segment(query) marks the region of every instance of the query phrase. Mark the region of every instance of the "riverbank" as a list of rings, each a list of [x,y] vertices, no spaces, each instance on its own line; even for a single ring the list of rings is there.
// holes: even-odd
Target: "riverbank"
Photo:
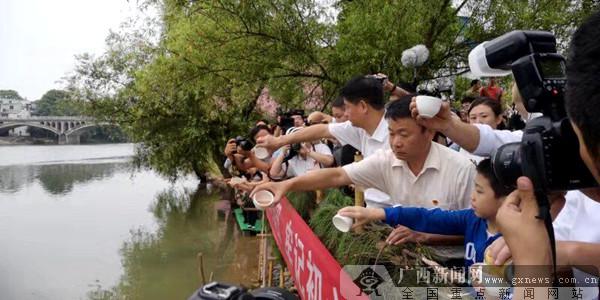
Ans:
[[[54,145],[58,144],[56,139],[52,138],[44,138],[25,136],[2,136],[0,139],[0,146],[7,145]],[[128,143],[127,141],[117,142],[117,143],[101,139],[89,139],[89,138],[81,142],[82,145],[111,144],[124,143]]]
[[[46,138],[37,138],[26,136],[4,136],[0,138],[0,146],[5,145],[44,145],[55,144],[58,142],[54,139]]]

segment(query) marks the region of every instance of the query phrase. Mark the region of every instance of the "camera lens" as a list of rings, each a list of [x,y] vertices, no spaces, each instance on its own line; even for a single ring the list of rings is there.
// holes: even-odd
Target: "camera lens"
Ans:
[[[514,187],[518,178],[523,174],[522,170],[521,151],[521,142],[511,143],[505,144],[498,148],[492,155],[492,167],[495,175],[501,184],[507,187]]]

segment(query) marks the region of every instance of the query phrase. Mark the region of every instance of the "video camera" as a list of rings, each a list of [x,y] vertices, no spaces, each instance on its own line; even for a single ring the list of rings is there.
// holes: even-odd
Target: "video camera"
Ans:
[[[597,186],[595,180],[580,158],[577,145],[578,141],[566,114],[564,98],[565,84],[565,59],[556,52],[556,39],[552,33],[543,31],[513,31],[479,45],[469,53],[469,65],[474,74],[482,76],[493,76],[506,75],[512,72],[528,113],[541,112],[543,116],[529,121],[523,131],[523,137],[521,142],[502,145],[492,156],[493,169],[500,182],[507,186],[514,186],[517,178],[524,175],[531,179],[538,194],[546,194],[551,191],[563,191]],[[541,208],[549,203],[538,203]]]
[[[187,300],[268,300],[298,300],[298,297],[294,294],[284,289],[272,287],[258,289],[250,292],[248,292],[245,288],[218,282],[211,282],[201,287],[190,296]]]

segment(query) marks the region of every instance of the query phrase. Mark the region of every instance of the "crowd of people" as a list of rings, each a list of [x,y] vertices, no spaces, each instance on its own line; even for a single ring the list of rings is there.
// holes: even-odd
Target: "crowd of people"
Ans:
[[[494,264],[502,265],[510,259],[514,265],[552,265],[552,257],[544,224],[537,217],[537,204],[531,181],[525,177],[519,178],[514,191],[499,182],[492,169],[491,154],[503,144],[520,141],[524,133],[507,123],[526,123],[540,115],[526,112],[517,85],[508,86],[512,93],[512,107],[506,110],[502,100],[503,90],[494,78],[487,78],[485,87],[480,80],[473,80],[469,89],[465,92],[464,109],[452,110],[450,102],[443,102],[437,115],[432,118],[421,117],[415,102],[417,94],[414,90],[399,87],[382,74],[355,76],[345,84],[331,108],[331,115],[314,111],[306,116],[300,110],[279,116],[274,125],[262,120],[251,129],[247,138],[230,139],[225,147],[226,167],[246,178],[231,184],[240,190],[251,194],[265,189],[273,193],[276,203],[290,191],[308,191],[353,185],[364,188],[365,207],[344,207],[338,214],[353,218],[357,226],[377,219],[395,227],[385,242],[396,245],[406,243],[464,245],[465,266],[484,262],[484,253],[488,250]],[[581,157],[596,178],[600,182],[600,123],[599,88],[595,80],[600,73],[600,44],[593,40],[600,31],[600,15],[598,12],[585,22],[573,36],[567,68],[568,91],[566,96],[567,110],[580,144]],[[586,282],[594,278],[597,283],[600,248],[600,190],[595,188],[551,194],[550,198],[557,252],[556,259],[562,269],[572,269],[574,276]],[[266,149],[268,156],[259,158],[247,143],[253,147]],[[598,297],[597,285],[585,294],[585,298],[594,299]],[[360,152],[365,159],[353,162],[355,152]],[[516,268],[516,274],[528,274],[526,270]],[[543,276],[552,277],[549,269]],[[523,297],[515,291],[515,298]]]

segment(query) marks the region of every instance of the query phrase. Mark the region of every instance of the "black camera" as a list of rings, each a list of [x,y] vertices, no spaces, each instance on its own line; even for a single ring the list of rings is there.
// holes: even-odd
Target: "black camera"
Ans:
[[[290,148],[290,151],[299,152],[301,148],[301,144],[299,143],[295,143],[297,144],[292,144]]]
[[[528,121],[524,129],[521,142],[502,145],[492,155],[492,166],[496,176],[505,186],[514,187],[518,177],[524,175],[531,179],[539,208],[538,217],[544,221],[550,241],[555,266],[556,251],[549,203],[547,193],[553,191],[564,191],[597,186],[597,183],[579,156],[578,140],[566,115],[564,96],[566,79],[564,58],[556,53],[556,39],[552,33],[541,31],[512,31],[491,41],[480,44],[469,53],[469,64],[472,71],[479,75],[495,76],[512,72],[526,108],[528,112],[542,112],[543,116]]]
[[[290,149],[286,156],[283,160],[283,163],[285,163],[292,159],[299,154],[299,152],[301,148],[301,144],[297,143],[298,144],[292,144],[290,147]]]
[[[578,141],[566,113],[564,97],[566,79],[564,58],[556,53],[556,39],[552,33],[541,31],[512,31],[491,41],[480,44],[469,53],[469,65],[474,74],[494,76],[512,72],[526,108],[528,112],[542,112],[543,116],[528,121],[524,129],[521,142],[506,144],[498,148],[492,155],[492,166],[496,177],[506,186],[514,187],[519,176],[525,175],[532,181],[539,210],[537,217],[544,221],[552,252],[554,271],[556,271],[556,252],[554,232],[550,212],[550,205],[547,194],[552,191],[564,191],[598,186],[596,181],[581,159],[578,150]],[[554,285],[559,283],[555,275]]]
[[[240,147],[245,151],[250,151],[254,146],[254,144],[249,140],[241,136],[239,136],[235,138],[236,145]]]
[[[485,62],[485,68],[512,71],[518,88],[523,98],[524,104],[528,112],[542,112],[543,116],[529,121],[524,129],[522,141],[501,146],[492,156],[493,169],[499,180],[506,186],[514,186],[518,177],[524,175],[530,178],[534,184],[537,194],[545,194],[550,191],[562,191],[597,186],[596,182],[578,154],[578,140],[567,117],[564,105],[565,77],[565,59],[556,52],[556,41],[553,33],[541,31],[512,31],[491,41],[482,44],[472,51],[469,57],[470,65]],[[539,203],[540,207],[550,205],[547,203]],[[474,68],[481,69],[481,65]]]
[[[260,300],[298,300],[298,297],[294,294],[284,289],[272,287],[258,289],[250,292],[246,289],[242,287],[216,282],[212,282],[201,287],[190,296],[187,300],[251,300],[255,299]]]

